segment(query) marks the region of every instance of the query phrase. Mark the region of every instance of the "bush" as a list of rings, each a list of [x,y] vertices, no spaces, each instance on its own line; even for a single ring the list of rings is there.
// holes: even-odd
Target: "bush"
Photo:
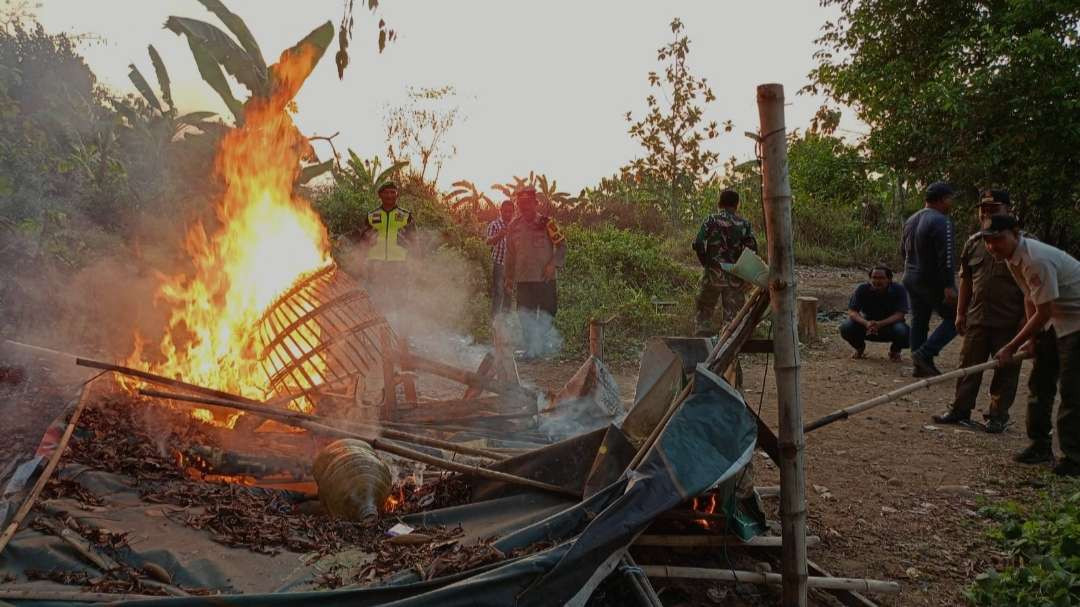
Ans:
[[[989,571],[978,576],[964,594],[972,603],[979,606],[1030,605],[1067,606],[1080,604],[1080,485],[1069,483],[1067,491],[1044,494],[1036,504],[1026,508],[1013,502],[981,508],[980,514],[995,519],[1000,525],[989,534],[995,542],[1010,552],[1012,562],[1001,571]]]
[[[567,263],[559,279],[560,310],[555,322],[564,339],[564,354],[577,356],[587,348],[587,323],[591,318],[604,319],[617,314],[617,318],[605,329],[605,356],[614,360],[631,360],[637,357],[645,339],[653,335],[686,334],[691,328],[693,301],[697,276],[693,269],[672,258],[664,249],[668,246],[664,240],[649,235],[608,226],[593,228],[571,225],[563,227],[568,243]],[[662,309],[655,301],[672,301],[674,309]]]

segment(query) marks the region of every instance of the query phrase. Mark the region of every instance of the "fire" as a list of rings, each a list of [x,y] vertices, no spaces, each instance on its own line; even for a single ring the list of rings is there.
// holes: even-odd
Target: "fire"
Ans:
[[[398,487],[397,491],[389,495],[384,502],[382,510],[387,513],[396,511],[404,502],[405,498],[405,487],[403,485]]]
[[[717,506],[717,498],[715,493],[709,493],[707,503],[703,505],[698,497],[693,498],[691,506],[691,511],[707,514],[711,514],[715,513]],[[699,519],[694,519],[694,522],[706,529],[710,528],[710,522],[704,518]]]
[[[254,338],[263,310],[299,279],[331,263],[328,233],[310,203],[293,192],[301,158],[310,146],[294,125],[287,108],[318,56],[307,45],[298,52],[284,52],[278,64],[271,67],[277,92],[269,98],[254,98],[245,105],[244,125],[230,131],[222,140],[215,161],[215,172],[223,178],[226,190],[214,208],[218,224],[211,231],[199,221],[189,228],[183,245],[194,271],[170,276],[162,275],[157,300],[169,306],[168,326],[153,358],[164,362],[152,363],[142,356],[144,345],[138,337],[129,365],[193,383],[256,398],[265,398],[266,374],[259,364]],[[194,415],[201,419],[214,418],[209,410],[196,410]]]

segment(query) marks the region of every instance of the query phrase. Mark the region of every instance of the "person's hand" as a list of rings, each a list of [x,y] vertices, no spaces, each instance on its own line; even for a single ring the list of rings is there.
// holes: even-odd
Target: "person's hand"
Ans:
[[[951,306],[955,306],[957,299],[957,293],[955,289],[951,287],[947,287],[944,291],[944,301],[947,305]]]
[[[550,260],[545,266],[543,270],[543,279],[546,281],[552,280],[554,278],[556,271],[556,267],[554,262]]]
[[[967,326],[966,324],[967,320],[965,314],[958,314],[956,317],[954,322],[956,330],[959,335],[965,335]]]
[[[513,280],[508,276],[504,281],[504,285],[503,285],[505,293],[509,294],[513,294],[514,289],[514,285]]]
[[[880,325],[878,321],[869,321],[866,326],[867,334],[870,335],[876,335],[880,329]]]
[[[1012,361],[1018,347],[1010,342],[996,353],[994,357],[1000,364],[1006,364]]]

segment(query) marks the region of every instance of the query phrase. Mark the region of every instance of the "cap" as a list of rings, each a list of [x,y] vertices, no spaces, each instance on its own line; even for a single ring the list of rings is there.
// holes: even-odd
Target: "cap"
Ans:
[[[950,185],[943,181],[937,181],[930,184],[927,188],[925,194],[925,199],[928,201],[936,201],[955,194],[955,190]]]
[[[378,187],[377,192],[381,192],[387,189],[398,189],[396,183],[393,181],[387,181]]]
[[[1015,216],[1004,214],[994,215],[983,222],[981,231],[975,235],[983,238],[997,236],[1007,231],[1011,231],[1017,229],[1019,225],[1018,219]]]
[[[996,205],[1000,204],[1005,205],[1011,205],[1009,194],[1007,190],[993,189],[982,190],[980,194],[979,206],[986,205]]]

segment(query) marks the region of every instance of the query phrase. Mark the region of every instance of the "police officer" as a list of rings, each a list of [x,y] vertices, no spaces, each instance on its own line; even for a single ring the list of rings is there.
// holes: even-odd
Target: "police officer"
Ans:
[[[553,330],[554,319],[557,313],[557,273],[564,265],[566,257],[566,242],[554,219],[539,213],[537,194],[534,188],[528,187],[515,194],[518,216],[511,221],[508,227],[505,278],[506,291],[516,293],[516,309],[521,324],[526,359],[534,359],[552,354],[556,347],[557,336]]]
[[[735,263],[745,247],[757,252],[757,244],[750,222],[739,215],[737,209],[740,201],[738,193],[730,189],[726,189],[719,195],[718,212],[708,217],[702,225],[693,244],[693,248],[704,270],[696,305],[697,311],[697,331],[699,335],[710,335],[716,332],[711,320],[718,299],[722,301],[722,311],[725,322],[730,321],[745,301],[745,282],[721,269],[720,263]]]
[[[368,213],[365,223],[354,237],[359,239],[367,248],[365,271],[365,286],[379,308],[386,309],[390,302],[389,287],[401,287],[407,279],[406,262],[415,230],[411,212],[398,206],[398,187],[391,181],[380,186],[377,193],[382,205]]]
[[[1014,280],[1006,260],[995,260],[986,249],[980,231],[967,240],[962,250],[959,267],[960,280],[955,324],[957,330],[964,338],[961,354],[961,367],[968,367],[985,362],[1010,341],[1025,321],[1024,293]],[[994,370],[989,392],[990,400],[985,429],[991,433],[1000,433],[1005,430],[1009,417],[1009,410],[1016,396],[1021,365],[1013,363]],[[933,421],[944,424],[968,422],[975,406],[983,374],[973,374],[957,380],[954,403],[946,413],[933,416]],[[986,223],[994,215],[1010,214],[1010,198],[1007,190],[986,190],[980,195],[979,212],[980,223]]]

